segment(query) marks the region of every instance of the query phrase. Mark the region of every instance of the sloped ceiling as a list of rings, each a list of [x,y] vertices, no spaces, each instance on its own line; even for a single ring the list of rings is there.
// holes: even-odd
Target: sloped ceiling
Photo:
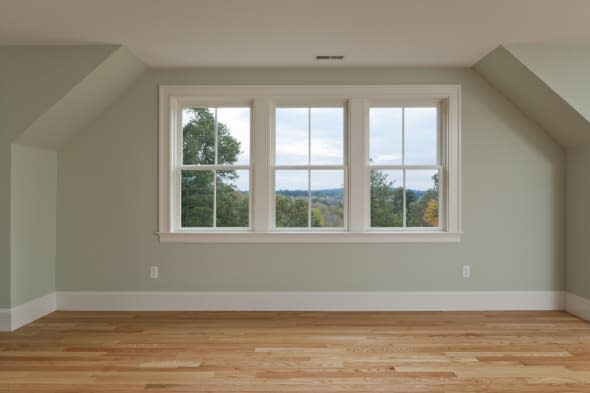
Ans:
[[[15,141],[21,144],[38,146],[57,150],[67,142],[69,138],[82,129],[93,120],[144,71],[145,67],[129,50],[123,47],[118,47],[105,59],[92,70],[18,136]]]
[[[2,87],[0,114],[3,129],[0,138],[8,137],[9,141],[53,149],[58,149],[72,136],[95,118],[145,70],[145,65],[124,47],[109,45],[92,46],[16,46],[0,47],[0,83]],[[532,119],[541,125],[560,144],[567,147],[590,143],[590,81],[586,70],[590,69],[590,47],[571,47],[560,45],[513,45],[498,47],[478,62],[474,68]]]
[[[95,46],[91,47],[69,46],[1,46],[0,51],[0,84],[1,88],[0,101],[0,128],[0,139],[13,140],[67,93],[110,55],[117,50],[117,46]]]
[[[562,146],[569,147],[590,143],[590,80],[588,72],[590,68],[590,48],[578,47],[534,45],[516,45],[514,46],[500,46],[479,61],[474,68],[494,86],[506,96],[528,116],[539,124]]]
[[[586,120],[590,122],[590,45],[545,45],[536,44],[532,45],[506,45],[507,50],[517,58],[538,77],[546,83],[551,89],[562,97],[570,106],[578,111]]]

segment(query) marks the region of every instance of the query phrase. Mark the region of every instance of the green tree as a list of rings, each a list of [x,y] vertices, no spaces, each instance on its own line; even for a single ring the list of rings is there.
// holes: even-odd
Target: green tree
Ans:
[[[183,227],[209,227],[213,225],[213,211],[214,181],[216,185],[217,203],[216,220],[219,227],[239,227],[248,226],[248,194],[240,192],[233,183],[238,176],[235,170],[216,171],[216,179],[213,178],[213,171],[183,171],[181,178],[181,221]],[[215,136],[217,132],[217,164],[231,164],[235,163],[240,152],[240,142],[231,135],[230,131],[224,123],[218,123],[215,130],[215,116],[208,109],[202,108],[190,109],[191,118],[183,128],[183,164],[188,165],[215,165]]]
[[[438,173],[432,176],[433,182],[433,188],[426,191],[424,193],[420,198],[408,203],[407,224],[410,227],[437,227],[439,224],[438,208],[439,188],[439,178]]]
[[[383,171],[376,170],[371,172],[371,226],[376,227],[403,227],[403,186],[395,187],[395,181],[391,181]]]
[[[292,198],[288,196],[277,193],[276,200],[276,227],[308,227],[308,204],[307,200],[300,197],[298,198]]]

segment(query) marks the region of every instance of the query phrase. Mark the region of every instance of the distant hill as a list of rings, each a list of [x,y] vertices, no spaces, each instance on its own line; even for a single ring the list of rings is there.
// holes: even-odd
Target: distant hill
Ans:
[[[325,197],[330,196],[336,198],[343,199],[344,195],[344,188],[336,188],[334,189],[312,190],[313,196],[321,197]],[[282,195],[290,197],[303,197],[308,195],[308,190],[279,190],[275,192],[278,195]]]
[[[332,197],[336,199],[344,199],[344,188],[333,188],[335,189],[312,190],[312,195],[315,197]],[[293,198],[301,197],[305,197],[309,194],[307,190],[280,190],[276,191],[276,195],[281,195]],[[419,199],[424,195],[426,191],[420,190],[413,190],[409,189],[408,191],[414,193]]]

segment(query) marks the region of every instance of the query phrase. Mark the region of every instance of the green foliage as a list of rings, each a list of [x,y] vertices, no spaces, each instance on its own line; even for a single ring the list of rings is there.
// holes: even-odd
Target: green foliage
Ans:
[[[248,227],[249,211],[248,194],[240,192],[233,183],[237,176],[236,170],[225,170],[216,172],[217,179],[213,179],[213,171],[183,171],[181,178],[181,222],[183,227],[213,227],[213,215],[214,181],[216,182],[217,206],[216,216],[217,226],[222,227]],[[185,165],[215,164],[215,116],[205,108],[191,109],[191,120],[183,127],[183,161]],[[217,123],[217,140],[218,164],[235,164],[240,151],[240,142],[231,135],[229,130],[223,123]]]
[[[343,189],[337,189],[333,190],[312,191],[311,222],[311,227],[343,227],[344,223],[343,196]],[[276,227],[308,227],[308,204],[307,199],[308,191],[304,190],[292,190],[284,191],[277,191],[276,202]]]
[[[439,225],[438,212],[439,184],[438,174],[433,175],[434,188],[426,191],[421,197],[416,199],[408,204],[407,217],[407,227],[436,227]]]
[[[395,187],[395,181],[390,181],[387,175],[381,171],[372,171],[371,176],[371,227],[403,227],[403,186]]]
[[[181,221],[183,227],[211,227],[213,224],[213,172],[209,171],[183,171],[181,179]]]
[[[373,171],[371,175],[371,227],[403,227],[403,195],[404,191],[403,186],[396,186],[394,181],[390,181],[385,173],[381,171]],[[406,190],[406,204],[407,208],[406,227],[434,227],[438,226],[438,175],[433,175],[434,188],[426,191],[422,195],[414,190]]]
[[[193,165],[202,164],[211,165],[215,164],[215,115],[205,108],[198,108],[194,109],[190,109],[192,118],[183,128],[183,163],[186,165]],[[218,164],[231,164],[235,163],[240,152],[240,142],[231,135],[229,130],[226,125],[218,122],[217,126]]]
[[[308,203],[306,199],[302,198],[293,198],[283,195],[277,194],[276,199],[276,227],[308,227]]]

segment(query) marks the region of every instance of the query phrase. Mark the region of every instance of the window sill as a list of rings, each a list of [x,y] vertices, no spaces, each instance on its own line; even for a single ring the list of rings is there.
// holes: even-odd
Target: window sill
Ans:
[[[161,243],[456,243],[460,242],[462,233],[440,232],[421,232],[375,232],[353,233],[348,232],[336,233],[314,232],[273,232],[269,233],[241,232],[199,233],[176,232],[158,233],[159,238]]]

